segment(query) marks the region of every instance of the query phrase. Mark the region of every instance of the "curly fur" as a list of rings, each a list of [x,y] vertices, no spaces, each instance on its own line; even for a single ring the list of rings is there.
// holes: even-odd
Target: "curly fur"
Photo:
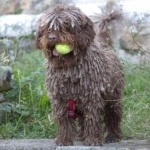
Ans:
[[[93,28],[93,22],[81,11],[77,7],[68,5],[57,5],[55,8],[47,10],[41,17],[39,20],[39,25],[36,38],[36,47],[42,49],[47,59],[46,66],[46,89],[52,104],[54,116],[57,124],[58,130],[56,141],[57,145],[72,145],[77,135],[80,140],[83,140],[85,145],[102,145],[104,141],[110,143],[120,141],[122,135],[120,126],[122,115],[122,100],[124,85],[124,75],[123,68],[119,60],[108,44],[103,44],[98,41],[95,35],[95,32]],[[54,56],[55,46],[58,43],[66,43],[72,46],[72,50],[69,54]],[[71,99],[78,102],[75,107],[79,115],[76,119],[68,117],[68,100]],[[104,136],[104,128],[103,121],[105,125],[107,136]],[[102,26],[102,24],[106,19],[100,20]]]
[[[123,16],[122,17],[121,9],[119,8],[115,8],[117,9],[114,9],[110,12],[103,12],[103,14],[99,15],[90,16],[90,17],[94,23],[94,27],[96,34],[97,32],[96,38],[97,36],[97,41],[98,41],[104,45],[109,45],[113,47],[114,45],[114,41],[115,43],[114,39],[117,39],[117,36],[119,36],[119,32],[121,28]]]

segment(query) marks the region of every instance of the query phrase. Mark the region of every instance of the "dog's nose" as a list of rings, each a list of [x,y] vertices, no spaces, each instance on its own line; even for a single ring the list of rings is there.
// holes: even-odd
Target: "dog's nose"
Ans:
[[[52,42],[56,42],[57,40],[57,35],[53,33],[50,33],[49,36],[49,40]]]

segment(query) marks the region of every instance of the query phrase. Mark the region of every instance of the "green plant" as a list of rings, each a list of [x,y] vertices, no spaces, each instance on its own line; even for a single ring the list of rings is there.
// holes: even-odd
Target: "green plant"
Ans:
[[[23,11],[23,9],[19,8],[13,13],[16,14],[21,14]]]
[[[0,138],[51,138],[55,136],[56,132],[56,127],[52,116],[51,105],[47,96],[45,89],[45,78],[44,57],[40,50],[30,53],[26,53],[16,58],[12,65],[14,72],[14,78],[13,89],[5,94],[5,98],[12,101],[8,103],[6,120],[7,120],[6,124],[0,125]],[[129,65],[129,64],[124,66],[126,75],[125,76],[126,83],[125,84],[124,96],[123,100],[124,106],[122,126],[123,134],[124,139],[134,138],[139,139],[150,139],[150,116],[149,118],[150,110],[150,104],[149,100],[150,94],[150,81],[149,83],[150,75],[150,66],[145,66]]]
[[[51,106],[45,90],[45,81],[44,76],[45,78],[44,68],[43,66],[44,58],[41,52],[36,51],[29,54],[25,54],[20,57],[22,58],[16,58],[16,60],[12,63],[12,67],[14,72],[14,78],[13,89],[5,94],[5,98],[12,101],[7,104],[8,106],[6,112],[7,110],[7,120],[6,124],[1,125],[0,128],[1,128],[0,133],[0,138],[13,138],[11,137],[20,138],[40,138],[53,137],[55,133],[56,129],[55,130],[55,125],[51,116]]]
[[[0,66],[6,65],[10,62],[9,57],[8,55],[7,57],[4,51],[1,55],[0,53]]]

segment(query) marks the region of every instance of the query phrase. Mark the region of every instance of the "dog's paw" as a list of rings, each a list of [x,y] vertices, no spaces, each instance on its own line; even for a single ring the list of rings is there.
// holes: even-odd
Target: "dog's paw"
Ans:
[[[82,132],[78,134],[76,138],[77,141],[84,141],[84,137]]]
[[[103,145],[103,141],[101,139],[97,138],[86,138],[84,141],[84,145],[89,146],[102,146]]]
[[[62,146],[66,146],[73,145],[73,141],[64,139],[55,138],[55,140],[54,140],[56,144],[57,145]]]
[[[77,141],[84,141],[84,138],[79,136],[79,137],[76,138]]]
[[[121,140],[120,136],[119,138],[114,137],[116,136],[111,135],[110,137],[110,135],[105,138],[105,143],[114,143],[122,141]]]

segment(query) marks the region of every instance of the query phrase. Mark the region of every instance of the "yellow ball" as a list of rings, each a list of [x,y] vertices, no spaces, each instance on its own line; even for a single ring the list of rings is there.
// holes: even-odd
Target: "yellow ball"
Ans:
[[[63,54],[67,54],[71,52],[71,47],[69,45],[65,44],[61,44],[63,43],[59,44],[56,44],[55,48],[58,53]]]

